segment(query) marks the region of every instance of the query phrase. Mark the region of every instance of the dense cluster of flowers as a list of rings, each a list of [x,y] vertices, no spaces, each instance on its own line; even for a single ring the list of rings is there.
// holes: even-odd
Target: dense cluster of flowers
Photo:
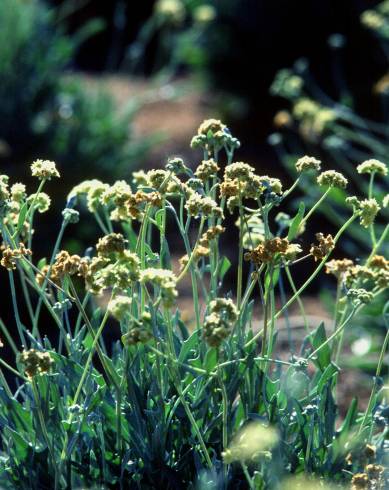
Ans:
[[[365,417],[357,417],[355,406],[346,421],[363,435],[352,446],[336,447],[340,439],[347,441],[348,433],[325,418],[329,402],[332,406],[345,329],[362,309],[389,288],[389,260],[381,254],[388,229],[377,230],[389,198],[373,197],[374,174],[388,175],[384,163],[368,159],[356,168],[359,174],[371,174],[367,198],[345,197],[348,180],[334,169],[321,172],[321,161],[307,154],[295,162],[296,180],[286,191],[279,179],[259,174],[251,164],[233,159],[239,143],[220,120],[203,121],[191,145],[202,150],[199,165],[192,169],[179,157],[169,159],[165,168],[134,172],[130,181],[119,180],[110,184],[94,179],[80,183],[69,193],[53,255],[36,263],[32,253],[34,218],[50,206],[50,197],[42,191],[45,181],[60,176],[53,162],[38,160],[31,165],[33,175],[40,179],[37,192],[30,195],[22,182],[9,186],[8,176],[0,176],[0,201],[1,265],[9,271],[12,301],[22,351],[18,358],[17,371],[2,360],[2,365],[24,380],[20,392],[40,418],[33,424],[43,432],[36,453],[51,457],[58,489],[82,467],[72,441],[83,437],[90,453],[102,459],[105,471],[115,473],[114,486],[125,473],[143,486],[151,464],[162,454],[170,456],[162,464],[177,468],[188,461],[188,446],[197,466],[218,464],[217,477],[227,487],[236,476],[233,463],[239,462],[251,488],[266,488],[271,478],[266,466],[274,463],[290,472],[290,455],[285,449],[293,439],[293,456],[298,472],[314,468],[319,473],[324,460],[329,463],[336,448],[340,479],[348,477],[354,488],[380,488],[385,478],[378,452],[363,461],[360,456],[367,430],[376,441],[378,385],[389,333],[384,342],[372,395]],[[303,306],[302,294],[323,268],[338,282],[332,334],[322,325],[313,330]],[[316,240],[306,251],[303,235],[312,215],[331,193],[348,203],[349,217],[334,234],[315,233]],[[296,300],[307,330],[298,359],[291,341],[289,361],[277,351],[278,320]],[[69,253],[62,244],[65,228],[80,221],[78,207],[85,205],[101,231],[83,254]],[[371,237],[371,254],[365,257],[329,259],[341,236],[352,223]],[[293,217],[277,209],[292,192],[310,180],[321,195],[307,211],[309,201],[301,202]],[[236,281],[223,280],[233,262],[221,254],[229,219],[224,218],[229,210],[238,229]],[[40,331],[40,310],[46,308],[60,332],[57,350]],[[305,101],[294,109],[309,116],[317,129],[335,116]],[[53,404],[72,402],[58,410],[58,444],[45,434],[45,412],[53,430]],[[297,263],[307,263],[312,272],[301,285],[291,277]],[[176,251],[182,247],[180,269],[168,238],[175,228]],[[102,339],[107,323],[116,341],[111,349]],[[16,305],[20,290],[27,304],[27,314],[20,315]],[[181,309],[190,288],[193,300],[188,314]],[[282,87],[292,91],[298,89],[298,78]],[[329,434],[316,428],[324,419]],[[98,451],[103,441],[111,458]],[[4,401],[11,389],[4,383]],[[36,444],[28,438],[23,450]],[[250,424],[250,413],[261,420]],[[183,481],[194,480],[189,470]],[[0,328],[12,339],[1,320]],[[14,287],[19,275],[22,287]],[[11,403],[18,403],[19,390]],[[133,441],[141,441],[135,452]],[[46,443],[49,453],[40,449]],[[259,305],[261,314],[253,313]]]

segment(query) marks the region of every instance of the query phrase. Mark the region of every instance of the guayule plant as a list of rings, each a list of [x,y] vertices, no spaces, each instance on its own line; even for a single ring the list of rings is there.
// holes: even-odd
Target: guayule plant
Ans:
[[[233,160],[240,143],[219,120],[207,120],[202,123],[190,146],[204,153],[202,162],[193,171],[179,158],[170,159],[164,169],[134,172],[132,182],[118,181],[111,185],[94,179],[82,183],[71,190],[51,257],[44,259],[33,256],[34,218],[48,208],[51,198],[42,190],[48,180],[60,178],[54,162],[38,160],[31,165],[32,174],[40,181],[37,191],[30,196],[22,183],[9,184],[7,176],[0,176],[0,196],[2,251],[1,264],[8,274],[15,325],[0,322],[3,343],[15,352],[15,363],[11,365],[0,357],[1,485],[5,488],[194,488],[205,489],[240,488],[324,488],[352,484],[353,488],[386,488],[388,410],[381,376],[389,335],[384,338],[367,407],[362,410],[354,398],[343,418],[339,420],[336,393],[346,331],[368,305],[383,297],[388,288],[389,262],[382,254],[389,228],[377,235],[374,218],[388,202],[374,199],[374,180],[387,176],[387,166],[373,159],[360,164],[359,171],[371,175],[368,197],[349,196],[344,203],[349,216],[334,236],[317,231],[315,243],[303,251],[301,237],[309,220],[335,188],[347,188],[347,178],[332,169],[321,172],[321,162],[310,156],[301,157],[296,164],[297,179],[286,191],[278,179],[257,174],[250,164]],[[323,271],[335,277],[333,321],[313,326],[304,311],[304,291]],[[79,256],[62,249],[64,230],[80,222],[77,207],[86,207],[102,230],[95,246]],[[350,258],[328,260],[351,223],[358,223],[371,240],[370,254],[356,262]],[[307,210],[303,199],[294,218],[278,211],[286,198],[297,189],[304,176],[320,189],[321,198]],[[278,345],[279,323],[294,303],[299,306],[306,337],[299,342],[292,327],[287,330],[292,342],[289,354]],[[237,258],[234,282],[223,281],[231,263],[222,253],[220,244],[227,232],[227,215],[233,215],[239,230],[239,241],[231,247]],[[188,278],[194,318],[182,314],[182,284]],[[41,334],[44,309],[50,315],[53,333],[49,339]],[[294,272],[294,264],[304,262],[311,273],[303,283]],[[185,254],[176,262],[171,255],[172,243],[181,242]],[[387,308],[379,314],[387,322]]]

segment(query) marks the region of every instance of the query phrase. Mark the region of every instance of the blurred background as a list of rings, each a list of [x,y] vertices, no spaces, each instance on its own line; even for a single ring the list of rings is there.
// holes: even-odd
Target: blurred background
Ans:
[[[389,1],[357,0],[182,0],[113,0],[106,2],[95,0],[0,0],[0,172],[9,175],[11,182],[24,181],[34,193],[34,183],[30,180],[28,165],[36,158],[55,160],[62,175],[61,181],[48,183],[47,190],[52,198],[51,210],[37,230],[37,235],[53,239],[36,240],[34,254],[38,257],[48,255],[55,239],[53,230],[60,227],[59,217],[71,187],[85,179],[98,178],[110,183],[119,178],[129,179],[131,172],[140,168],[163,167],[168,156],[179,155],[193,168],[201,157],[189,148],[190,139],[203,119],[214,117],[222,119],[243,144],[234,157],[256,167],[260,173],[282,178],[285,186],[292,181],[295,160],[306,153],[322,159],[324,170],[333,168],[344,173],[350,181],[351,192],[363,196],[368,183],[356,176],[355,166],[369,157],[387,161],[389,146]],[[347,211],[342,204],[345,195],[339,189],[326,204],[308,231],[308,241],[317,231],[330,232],[344,222]],[[362,258],[369,246],[368,235],[355,225],[336,254]],[[66,248],[77,253],[90,244],[90,237],[95,231],[85,219],[80,227],[71,227],[65,238]],[[320,289],[321,303],[313,302],[313,311],[325,315],[325,302],[331,301],[324,278]],[[318,199],[317,189],[306,184],[304,197],[308,206]],[[380,199],[388,190],[383,181],[378,184],[376,199]],[[297,198],[289,203],[291,215],[298,204]],[[0,315],[11,319],[12,313],[3,311]],[[301,281],[307,272],[301,267]]]

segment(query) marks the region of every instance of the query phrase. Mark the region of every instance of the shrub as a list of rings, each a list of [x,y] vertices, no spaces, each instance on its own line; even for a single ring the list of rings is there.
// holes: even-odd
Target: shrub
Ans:
[[[50,259],[37,260],[32,252],[34,217],[47,208],[48,196],[42,192],[47,180],[59,178],[54,162],[38,160],[30,167],[40,186],[30,197],[22,183],[9,186],[7,175],[0,178],[2,254],[1,265],[7,269],[18,337],[12,338],[12,325],[1,324],[4,342],[15,352],[16,365],[0,358],[1,368],[15,378],[8,382],[1,370],[1,447],[0,472],[3,488],[75,488],[98,485],[107,488],[302,488],[324,488],[324,480],[336,486],[352,481],[353,488],[385,488],[387,476],[383,469],[388,457],[387,434],[388,413],[381,376],[389,331],[383,340],[367,407],[362,409],[355,398],[340,421],[336,399],[347,332],[357,324],[359,314],[387,292],[389,267],[387,259],[381,255],[389,228],[376,236],[374,218],[387,203],[351,196],[344,203],[349,215],[334,237],[318,231],[315,242],[304,253],[301,246],[305,225],[329,195],[348,183],[340,173],[328,169],[316,177],[322,162],[306,156],[296,162],[298,177],[290,188],[284,190],[279,179],[258,175],[248,163],[233,161],[239,143],[219,120],[207,120],[200,127],[190,146],[202,150],[204,161],[193,171],[179,158],[169,160],[164,169],[134,172],[132,183],[121,180],[109,185],[97,180],[84,181],[70,192],[62,224]],[[76,207],[85,204],[103,231],[93,251],[75,256],[60,248],[64,230],[80,220]],[[326,324],[313,324],[305,314],[303,292],[325,270],[336,278],[333,290],[333,319]],[[355,221],[371,236],[371,252],[360,260],[328,260],[339,241]],[[303,199],[294,218],[274,212],[301,183],[304,174],[320,186],[321,198],[307,210]],[[295,302],[299,306],[307,337],[298,343],[295,329],[288,326],[289,352],[279,348],[280,320]],[[232,238],[225,217],[229,213],[238,218],[239,240],[233,247],[238,257],[238,270],[228,271],[230,263],[219,247],[223,237]],[[186,318],[180,305],[183,281],[188,277],[194,318]],[[41,309],[48,311],[59,336],[42,337]],[[304,262],[311,273],[301,284],[294,272],[294,264]],[[170,257],[179,234],[185,254],[177,264]],[[387,169],[383,164],[370,165],[372,187]],[[28,316],[23,320],[19,312],[23,301],[27,303]],[[387,321],[387,309],[379,313],[383,322]],[[244,274],[244,260],[250,265],[249,274]],[[304,473],[306,480],[288,480]],[[219,172],[225,156],[227,161],[223,174]]]

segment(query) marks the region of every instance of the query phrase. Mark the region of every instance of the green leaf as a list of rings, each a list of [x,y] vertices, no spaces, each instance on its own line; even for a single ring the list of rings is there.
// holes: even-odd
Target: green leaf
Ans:
[[[317,359],[314,361],[323,372],[331,362],[331,350],[329,344],[327,344],[319,350],[317,354]],[[325,329],[323,321],[316,330],[311,336],[312,340],[311,340],[314,350],[319,349],[324,343],[327,339]]]
[[[215,348],[210,348],[207,352],[205,358],[204,364],[204,368],[209,372],[213,371],[217,364],[218,359],[217,358],[217,349]]]
[[[25,202],[21,208],[19,214],[18,220],[17,227],[15,234],[16,235],[19,233],[22,228],[24,224],[28,209],[27,203]]]
[[[47,265],[47,261],[46,257],[44,257],[40,259],[37,264],[37,268],[40,270],[41,270]]]
[[[155,220],[159,230],[162,232],[163,232],[163,226],[164,216],[166,212],[165,209],[159,209],[155,214]]]
[[[290,225],[289,230],[287,237],[289,241],[293,240],[296,236],[298,232],[299,227],[303,219],[305,212],[305,206],[304,202],[300,202],[297,214],[296,215],[293,219]]]
[[[224,277],[226,273],[227,273],[231,266],[231,263],[228,258],[224,256],[221,260],[220,262],[219,269],[219,274],[220,280],[223,280]]]
[[[317,385],[317,393],[321,393],[323,389],[327,383],[334,375],[334,374],[339,372],[339,369],[335,364],[331,363],[326,367]]]
[[[198,331],[195,331],[188,339],[183,342],[182,341],[182,345],[180,353],[178,358],[179,362],[183,363],[187,360],[188,354],[198,346],[199,342],[199,336]]]

